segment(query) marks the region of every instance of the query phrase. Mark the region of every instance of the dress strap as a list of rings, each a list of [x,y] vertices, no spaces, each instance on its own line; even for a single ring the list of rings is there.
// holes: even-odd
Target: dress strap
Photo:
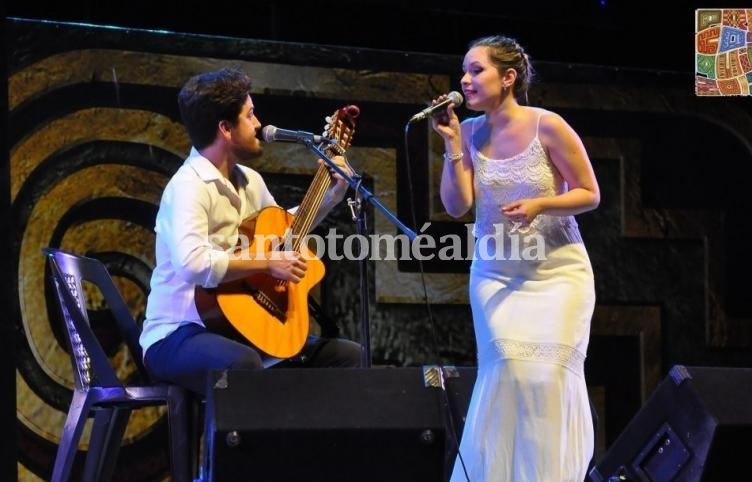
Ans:
[[[476,131],[477,125],[479,124],[479,120],[483,117],[481,116],[474,118],[472,124],[472,137],[474,138]]]
[[[479,116],[472,119],[471,124],[471,137],[467,144],[469,147],[473,164],[475,161],[475,157],[477,150],[474,143],[477,127],[482,121],[483,116]]]
[[[545,113],[539,113],[537,120],[536,133],[536,138],[539,138],[539,132],[540,120],[543,115],[545,115]]]

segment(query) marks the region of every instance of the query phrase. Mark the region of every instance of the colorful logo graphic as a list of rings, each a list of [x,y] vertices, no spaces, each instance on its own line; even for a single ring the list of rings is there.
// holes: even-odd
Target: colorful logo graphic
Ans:
[[[695,90],[697,96],[733,96],[750,95],[752,79],[752,9],[697,9],[695,23]]]

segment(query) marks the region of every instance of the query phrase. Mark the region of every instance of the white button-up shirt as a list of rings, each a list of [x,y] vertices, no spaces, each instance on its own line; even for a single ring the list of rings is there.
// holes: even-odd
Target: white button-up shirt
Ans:
[[[195,286],[216,287],[224,277],[229,263],[229,252],[237,242],[238,228],[243,220],[276,203],[259,173],[245,166],[238,166],[238,190],[218,170],[214,165],[194,148],[185,161],[165,187],[156,218],[156,266],[152,274],[151,285],[140,342],[144,353],[153,343],[164,338],[185,323],[197,323],[203,325],[195,305],[194,292]]]

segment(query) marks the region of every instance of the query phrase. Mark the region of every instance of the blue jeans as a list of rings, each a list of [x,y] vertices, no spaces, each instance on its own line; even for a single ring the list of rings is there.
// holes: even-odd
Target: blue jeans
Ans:
[[[178,384],[205,397],[207,391],[208,375],[211,370],[240,369],[263,369],[266,361],[257,350],[250,346],[209,331],[204,327],[194,323],[190,323],[182,326],[163,339],[155,343],[147,349],[144,358],[145,365],[151,376],[156,380]],[[280,362],[274,367],[361,367],[361,346],[349,340],[309,336],[301,353],[294,358]]]

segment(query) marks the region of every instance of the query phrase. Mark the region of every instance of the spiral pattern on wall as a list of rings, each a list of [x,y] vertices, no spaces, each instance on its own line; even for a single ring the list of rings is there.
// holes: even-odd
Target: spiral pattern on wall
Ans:
[[[102,81],[97,72],[112,59],[89,51],[47,57],[12,73],[9,80],[12,214],[11,257],[15,261],[19,318],[15,320],[17,372],[18,461],[37,476],[48,478],[71,397],[72,370],[51,287],[45,277],[45,259],[40,250],[47,245],[100,259],[106,264],[136,319],[142,321],[154,261],[154,220],[162,189],[181,161],[190,144],[176,116],[174,86],[149,85],[148,75],[133,83],[112,78]],[[129,470],[117,470],[117,480],[154,480],[166,476],[168,464],[166,422],[163,409],[149,408],[133,412],[117,463]],[[96,291],[89,289],[89,314],[94,330],[124,381],[134,374],[135,367]],[[80,455],[73,473],[80,470],[89,437],[86,431],[80,445]],[[86,57],[88,62],[72,62],[71,56]]]

